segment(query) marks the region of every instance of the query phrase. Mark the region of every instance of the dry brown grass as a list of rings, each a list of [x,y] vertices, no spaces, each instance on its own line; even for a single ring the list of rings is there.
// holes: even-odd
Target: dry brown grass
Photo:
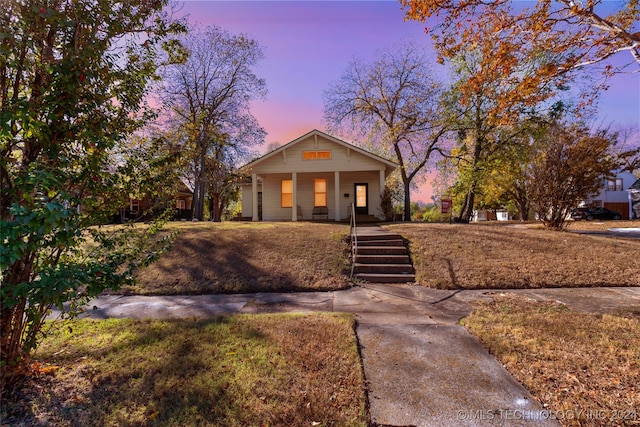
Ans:
[[[617,286],[640,286],[640,271],[638,267],[637,258],[640,253],[640,240],[610,238],[544,230],[537,228],[490,225],[434,224],[414,224],[387,225],[391,231],[401,233],[409,242],[418,282],[429,287],[453,289],[566,287]],[[622,222],[616,221],[615,226],[622,226]],[[590,221],[591,226],[598,225]]]
[[[640,228],[640,220],[624,220],[616,221],[610,220],[602,221],[603,220],[578,221],[570,220],[566,222],[566,231],[578,231],[582,230],[593,231],[605,231],[611,228]],[[477,226],[515,226],[519,228],[544,229],[543,224],[537,221],[522,222],[513,220],[514,221],[496,222],[497,221],[480,222],[471,224]]]
[[[24,397],[12,403],[2,401],[0,419],[14,426],[46,425],[71,426],[306,426],[316,425],[365,426],[367,418],[364,382],[352,316],[341,314],[281,315],[247,315],[227,317],[211,321],[192,320],[76,320],[46,339],[36,355],[53,375],[46,375],[19,391]]]
[[[636,220],[614,221],[603,221],[594,220],[590,221],[569,221],[567,228],[569,231],[588,230],[607,230],[610,228],[640,228],[640,221]]]
[[[171,223],[168,229],[180,231],[171,250],[161,257],[159,261],[144,269],[137,274],[138,285],[121,289],[125,294],[198,294],[334,290],[347,287],[349,283],[344,273],[349,267],[344,252],[347,248],[344,238],[349,232],[348,225],[300,222],[278,223],[272,222],[250,223]]]
[[[640,313],[627,313],[596,315],[574,312],[560,304],[535,302],[509,296],[498,298],[492,303],[479,303],[473,313],[463,321],[465,325],[546,408],[550,414],[557,417],[562,424],[570,426],[640,426],[640,322]]]

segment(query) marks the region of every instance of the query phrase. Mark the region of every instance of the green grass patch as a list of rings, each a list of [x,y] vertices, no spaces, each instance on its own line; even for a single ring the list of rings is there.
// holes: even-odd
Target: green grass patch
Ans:
[[[575,312],[560,304],[532,301],[512,296],[496,298],[493,303],[478,303],[474,312],[465,319],[464,325],[539,401],[543,403],[550,412],[556,414],[563,425],[580,426],[640,426],[640,317],[640,313],[628,312],[601,315]]]
[[[61,425],[235,426],[306,425],[366,425],[364,386],[352,316],[340,314],[323,314],[303,315],[278,314],[274,315],[241,315],[209,320],[77,320],[68,323],[44,341],[36,356],[43,365],[60,366],[45,393],[38,395],[31,404],[34,416],[46,422]]]

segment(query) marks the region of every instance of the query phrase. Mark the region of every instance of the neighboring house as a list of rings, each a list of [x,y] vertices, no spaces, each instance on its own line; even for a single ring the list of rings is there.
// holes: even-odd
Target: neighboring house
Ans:
[[[193,193],[182,180],[179,180],[176,185],[175,206],[175,214],[174,219],[178,220],[183,219],[192,220],[192,209]]]
[[[113,222],[122,223],[131,220],[135,221],[142,220],[147,220],[153,217],[157,213],[168,207],[174,208],[173,220],[185,219],[190,220],[192,216],[192,207],[193,193],[182,180],[178,180],[175,184],[172,194],[172,199],[154,198],[146,196],[139,198],[130,197],[127,205],[121,207],[118,212],[113,218]],[[157,208],[157,212],[152,212]]]
[[[582,206],[597,207],[603,207],[617,212],[626,220],[631,217],[631,209],[630,194],[628,190],[637,179],[631,172],[617,172],[615,177],[604,180],[602,189],[598,194],[582,202]]]
[[[397,164],[317,130],[312,131],[249,163],[243,168],[251,177],[251,181],[242,185],[242,216],[250,218],[254,221],[289,221],[325,219],[338,221],[349,218],[351,204],[355,202],[356,214],[372,215],[380,219],[385,219],[381,207],[381,197],[386,179],[396,168]]]
[[[640,219],[640,179],[638,179],[627,189],[630,207],[630,219]]]
[[[483,209],[481,210],[473,210],[472,222],[478,222],[494,220],[501,221],[509,221],[509,214],[507,210],[503,209],[489,210]]]

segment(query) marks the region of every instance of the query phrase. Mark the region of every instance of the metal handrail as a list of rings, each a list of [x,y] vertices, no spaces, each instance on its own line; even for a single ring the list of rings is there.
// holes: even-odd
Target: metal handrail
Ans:
[[[350,229],[351,241],[352,263],[350,277],[351,281],[353,276],[355,266],[356,258],[358,250],[357,233],[357,228],[355,212],[355,204],[351,202],[351,210]]]

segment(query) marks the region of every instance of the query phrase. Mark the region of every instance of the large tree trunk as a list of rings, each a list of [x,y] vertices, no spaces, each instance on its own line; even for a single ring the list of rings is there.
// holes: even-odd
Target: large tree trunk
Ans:
[[[193,201],[193,219],[198,219],[196,220],[202,221],[204,217],[204,211],[205,187],[204,183],[202,179],[198,179],[196,182],[195,187]]]
[[[474,146],[473,165],[473,169],[470,187],[468,192],[465,197],[465,202],[461,210],[459,218],[462,222],[469,222],[473,216],[475,197],[478,185],[478,176],[484,144],[484,138],[476,137]],[[482,132],[481,127],[477,125],[477,133]]]
[[[464,202],[461,211],[459,215],[458,220],[465,223],[470,222],[473,215],[474,206],[475,200],[475,191],[472,187],[465,196]]]
[[[518,206],[518,212],[520,221],[527,221],[529,216],[530,206],[525,187],[520,185],[516,185],[514,192],[510,193],[516,202]]]
[[[404,221],[411,221],[411,213],[410,190],[410,181],[405,180],[403,183],[404,185]]]
[[[528,200],[524,199],[520,199],[519,201],[518,199],[519,213],[519,217],[521,221],[527,221],[528,219],[530,207],[529,206]]]
[[[193,202],[193,218],[202,221],[204,218],[205,191],[206,187],[205,169],[206,165],[205,151],[203,148],[198,160],[199,164],[198,164],[194,191]]]
[[[209,200],[210,214],[210,219],[215,222],[221,222],[221,218],[224,205],[223,202],[224,198],[220,197],[219,193],[211,193]]]

